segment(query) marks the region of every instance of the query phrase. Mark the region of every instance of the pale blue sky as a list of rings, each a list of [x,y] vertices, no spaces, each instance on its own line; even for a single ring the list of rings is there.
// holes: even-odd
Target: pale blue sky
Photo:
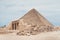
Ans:
[[[0,0],[0,26],[2,26],[6,24],[6,25],[13,20],[17,19],[24,15],[26,13],[31,9],[34,8],[38,10],[43,16],[53,24],[57,26],[60,26],[60,0]]]

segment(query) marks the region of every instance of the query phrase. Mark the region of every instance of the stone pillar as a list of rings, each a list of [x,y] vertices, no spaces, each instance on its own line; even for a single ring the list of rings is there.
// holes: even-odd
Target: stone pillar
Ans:
[[[15,22],[14,30],[16,30],[16,24]]]

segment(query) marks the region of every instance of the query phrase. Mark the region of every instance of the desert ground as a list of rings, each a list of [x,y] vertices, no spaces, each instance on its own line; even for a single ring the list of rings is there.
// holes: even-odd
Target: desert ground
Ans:
[[[60,40],[60,31],[55,31],[53,32],[49,32],[41,33],[37,35],[26,36],[22,36],[16,35],[16,33],[3,34],[0,34],[0,40]]]

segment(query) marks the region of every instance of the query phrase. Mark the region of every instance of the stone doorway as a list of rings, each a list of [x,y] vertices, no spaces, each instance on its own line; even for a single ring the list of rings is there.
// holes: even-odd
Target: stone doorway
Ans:
[[[14,21],[13,23],[12,21],[12,30],[17,30],[18,26],[19,26],[19,22]]]

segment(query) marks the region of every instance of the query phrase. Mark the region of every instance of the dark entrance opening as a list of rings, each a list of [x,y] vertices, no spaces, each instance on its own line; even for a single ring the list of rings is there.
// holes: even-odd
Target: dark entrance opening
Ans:
[[[13,22],[12,25],[12,30],[16,30],[19,25],[19,23],[17,22]]]

